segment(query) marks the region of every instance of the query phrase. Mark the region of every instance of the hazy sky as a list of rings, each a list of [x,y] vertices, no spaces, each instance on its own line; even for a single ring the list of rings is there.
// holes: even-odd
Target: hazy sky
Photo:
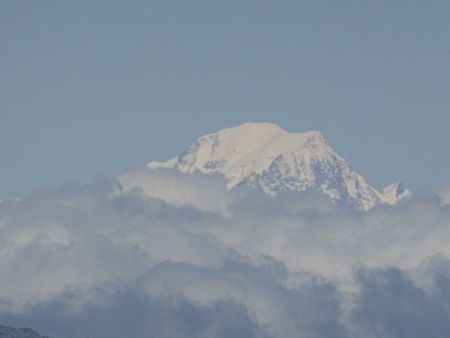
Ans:
[[[87,182],[138,166],[152,159],[163,160],[179,153],[200,135],[247,121],[268,121],[277,123],[291,131],[321,130],[336,150],[373,184],[379,188],[395,180],[402,180],[411,188],[424,187],[434,189],[450,180],[450,4],[449,0],[270,1],[37,1],[1,0],[0,9],[0,197],[25,195],[39,188],[73,182]]]

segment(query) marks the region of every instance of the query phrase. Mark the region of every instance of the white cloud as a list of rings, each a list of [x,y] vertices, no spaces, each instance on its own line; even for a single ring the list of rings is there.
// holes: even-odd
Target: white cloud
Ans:
[[[189,206],[204,211],[223,213],[227,212],[229,200],[229,195],[226,188],[226,182],[223,177],[216,175],[204,175],[196,173],[189,175],[184,175],[175,170],[166,169],[150,170],[144,168],[125,173],[118,178],[125,191],[130,191],[141,192],[148,196],[168,202],[179,207]]]
[[[105,182],[86,187],[44,192],[22,201],[6,201],[0,204],[0,321],[4,324],[30,326],[62,338],[95,335],[112,337],[138,337],[151,335],[162,337],[330,337],[418,337],[428,329],[443,337],[429,327],[440,327],[443,333],[449,333],[448,316],[450,285],[450,209],[437,198],[415,198],[396,207],[384,206],[363,214],[333,205],[321,196],[313,193],[285,195],[273,198],[252,190],[242,189],[228,193],[221,178],[198,175],[184,175],[168,170],[155,172],[141,171],[122,176],[120,182]],[[141,181],[145,183],[143,190],[131,188]]]
[[[441,189],[439,192],[439,196],[443,205],[450,205],[450,183],[441,188]]]

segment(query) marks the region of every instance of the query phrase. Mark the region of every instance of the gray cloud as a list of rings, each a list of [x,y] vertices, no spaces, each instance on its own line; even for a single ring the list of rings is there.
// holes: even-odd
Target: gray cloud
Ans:
[[[232,337],[422,337],[425,331],[428,337],[448,336],[450,289],[450,210],[441,197],[417,197],[395,207],[383,206],[364,214],[330,204],[323,196],[314,193],[285,195],[273,198],[252,190],[243,189],[227,192],[220,176],[183,175],[170,170],[153,172],[142,170],[125,174],[118,182],[113,180],[82,187],[69,187],[54,191],[42,191],[22,201],[5,201],[0,204],[0,321],[6,325],[30,326],[57,337]],[[141,181],[144,188],[132,188]]]
[[[357,300],[357,305],[353,312],[353,319],[359,337],[450,337],[450,323],[449,300],[446,296],[450,290],[450,279],[437,275],[433,276],[436,283],[433,290],[425,290],[415,285],[408,275],[400,270],[393,268],[382,270],[360,271],[357,276],[361,290]]]
[[[75,310],[71,308],[72,297],[77,295],[68,295],[49,302],[28,308],[20,314],[5,313],[1,315],[3,319],[20,326],[25,322],[48,332],[54,336],[65,337],[110,337],[114,338],[131,337],[160,337],[164,338],[193,337],[226,337],[259,338],[268,337],[249,316],[244,307],[229,300],[219,301],[209,306],[199,304],[182,297],[171,296],[154,298],[131,290],[119,291],[109,296],[107,302],[85,305],[81,310]]]

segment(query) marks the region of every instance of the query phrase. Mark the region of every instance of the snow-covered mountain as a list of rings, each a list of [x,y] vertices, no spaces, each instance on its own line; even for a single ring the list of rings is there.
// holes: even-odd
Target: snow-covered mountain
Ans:
[[[187,174],[198,171],[205,174],[219,173],[225,176],[230,190],[242,185],[246,185],[259,188],[268,194],[275,195],[283,192],[298,191],[319,190],[325,194],[334,202],[348,204],[363,210],[368,210],[380,203],[394,204],[410,195],[409,191],[405,189],[401,183],[390,185],[381,192],[370,186],[362,176],[351,170],[348,162],[336,153],[321,133],[314,131],[299,133],[291,133],[284,130],[275,124],[265,123],[246,123],[239,126],[226,129],[200,137],[181,154],[165,162],[151,162],[146,165],[149,169],[168,168],[173,168]]]

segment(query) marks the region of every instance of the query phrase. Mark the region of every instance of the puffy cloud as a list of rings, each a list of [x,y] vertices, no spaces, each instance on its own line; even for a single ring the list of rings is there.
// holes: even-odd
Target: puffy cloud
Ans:
[[[3,313],[2,317],[12,323],[20,326],[25,321],[55,336],[73,338],[82,336],[87,337],[109,337],[113,338],[132,337],[159,337],[163,338],[204,337],[224,337],[261,338],[270,337],[252,320],[244,307],[238,304],[228,300],[219,301],[209,306],[196,303],[180,296],[153,297],[130,290],[122,290],[116,292],[101,303],[97,302],[84,307],[79,311],[71,309],[71,298],[77,295],[66,295],[55,300],[28,308],[19,314],[15,313]]]
[[[368,337],[410,337],[414,338],[425,337],[450,337],[450,317],[448,292],[450,291],[450,279],[437,275],[432,275],[435,280],[435,287],[431,290],[426,290],[416,286],[407,274],[395,268],[380,270],[360,271],[357,276],[361,291],[357,299],[357,305],[353,311],[353,318],[357,336]]]
[[[121,174],[118,179],[125,191],[130,191],[141,192],[148,196],[163,200],[179,207],[190,206],[200,210],[221,213],[226,213],[230,200],[227,192],[225,179],[217,175],[203,175],[198,173],[194,173],[190,175],[183,175],[176,171],[163,169],[153,170],[143,168]]]
[[[171,170],[141,170],[124,174],[118,179],[86,186],[39,192],[27,199],[0,202],[0,320],[3,324],[32,327],[56,337],[104,336],[111,337],[284,337],[422,337],[425,331],[431,337],[448,336],[450,289],[450,210],[441,197],[416,197],[397,206],[381,206],[364,214],[334,205],[318,193],[292,194],[269,197],[255,190],[239,189],[228,193],[221,177],[199,175],[183,175]]]

